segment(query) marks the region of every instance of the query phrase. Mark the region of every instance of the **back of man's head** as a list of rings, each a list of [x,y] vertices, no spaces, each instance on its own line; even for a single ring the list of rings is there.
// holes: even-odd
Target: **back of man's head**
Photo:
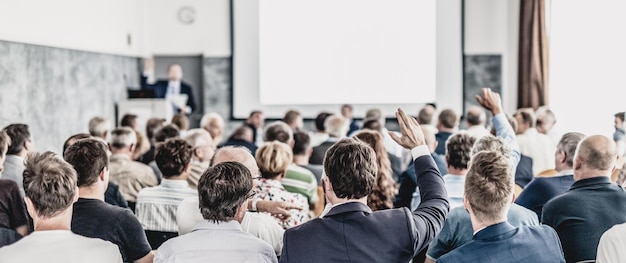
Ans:
[[[438,119],[439,126],[443,128],[449,129],[453,129],[455,128],[457,124],[458,118],[457,114],[451,109],[445,109],[439,114]]]
[[[467,122],[470,126],[483,125],[483,127],[486,121],[486,114],[483,108],[475,106],[469,108],[466,114],[466,120]]]
[[[107,134],[110,129],[110,124],[108,120],[104,117],[100,116],[96,116],[89,120],[88,126],[89,134],[96,137],[105,138]]]
[[[220,163],[229,161],[242,163],[248,168],[255,177],[260,175],[260,174],[255,158],[252,154],[249,149],[241,146],[225,146],[218,149],[211,160],[210,167]]]
[[[383,131],[382,126],[379,120],[377,119],[365,119],[362,126],[362,129],[367,129],[377,131],[382,133]]]
[[[325,129],[325,131],[332,137],[340,138],[346,135],[349,129],[349,120],[340,115],[334,114],[326,118],[324,125]]]
[[[163,142],[171,138],[177,138],[180,136],[180,132],[178,127],[177,126],[172,124],[169,124],[162,127],[156,131],[154,136],[155,142]]]
[[[230,138],[231,140],[235,140],[235,139],[239,140],[243,140],[252,143],[254,142],[253,133],[253,129],[246,125],[242,125],[234,131]]]
[[[265,142],[278,141],[289,144],[293,141],[293,130],[285,122],[281,121],[275,121],[266,126],[264,133],[264,138],[263,138]]]
[[[109,139],[109,143],[112,148],[121,149],[128,148],[136,144],[137,140],[135,131],[128,127],[121,127],[113,130]]]
[[[557,145],[557,152],[561,152],[565,154],[565,163],[569,169],[573,168],[573,162],[577,146],[585,137],[585,135],[581,133],[577,132],[570,132],[563,135],[559,141]]]
[[[365,118],[363,119],[376,119],[380,122],[383,127],[386,123],[385,117],[383,115],[382,111],[378,108],[373,108],[366,111]]]
[[[71,207],[77,198],[77,176],[75,171],[72,166],[57,156],[53,152],[37,153],[35,152],[28,155],[25,162],[25,169],[23,174],[25,197],[29,199],[32,204],[37,216],[45,218],[54,217],[59,213]]]
[[[513,193],[513,187],[512,172],[508,159],[500,153],[495,151],[480,151],[472,157],[471,164],[466,176],[464,193],[473,213],[477,219],[483,222],[498,222],[506,219],[506,215],[509,207],[512,201]]]
[[[20,154],[24,148],[25,143],[29,140],[31,140],[31,136],[28,125],[24,124],[10,124],[3,129],[10,138],[11,142],[8,148],[7,154],[14,155]]]
[[[511,147],[504,142],[502,138],[491,135],[487,135],[482,137],[475,141],[474,145],[471,151],[471,156],[472,156],[481,151],[494,151],[499,153],[508,158],[512,155],[512,151]]]
[[[611,139],[605,136],[599,135],[593,135],[583,139],[579,144],[575,154],[574,164],[575,170],[575,175],[578,168],[577,162],[581,162],[582,167],[594,171],[609,171],[614,168],[617,156],[617,148],[615,142]],[[602,175],[607,175],[605,174],[595,174],[595,176]]]
[[[624,112],[619,112],[615,114],[614,117],[619,119],[623,122],[624,122],[626,113]]]
[[[200,123],[200,127],[206,130],[211,134],[212,138],[218,142],[221,141],[223,135],[224,125],[225,125],[223,117],[219,114],[215,112],[206,113],[202,118]]]
[[[99,176],[105,167],[108,167],[108,158],[106,145],[100,140],[89,138],[78,140],[66,149],[64,157],[67,162],[73,166],[77,174],[77,186],[80,187],[92,185],[97,182]]]
[[[181,175],[185,170],[191,161],[192,153],[192,146],[182,139],[170,139],[158,145],[157,145],[155,153],[155,161],[164,178],[169,178]]]
[[[66,152],[67,149],[77,141],[82,139],[91,138],[92,136],[92,135],[85,133],[79,133],[71,136],[65,141],[63,147],[63,151],[62,153],[64,158],[65,158]]]
[[[210,135],[206,130],[200,128],[196,128],[188,131],[184,138],[185,141],[194,148],[208,145],[212,145],[212,139]]]
[[[297,124],[298,118],[301,118],[301,114],[299,111],[295,110],[288,110],[285,114],[283,118],[283,121],[288,124],[288,125],[293,127],[293,126]]]
[[[518,121],[518,126],[526,125],[530,128],[534,128],[536,124],[536,117],[533,110],[531,109],[526,108],[522,108],[515,112],[514,115]]]
[[[165,125],[166,120],[162,118],[150,118],[146,123],[146,134],[148,138],[148,139],[152,140],[156,131]]]
[[[134,114],[125,114],[120,121],[120,126],[125,127],[129,127],[133,129],[136,129],[137,127],[137,120],[138,116]]]
[[[214,222],[222,222],[235,219],[237,212],[246,199],[252,187],[252,179],[249,170],[243,164],[236,162],[223,162],[207,169],[199,179],[198,187],[200,211],[204,219]]]
[[[325,131],[325,129],[324,124],[326,119],[333,114],[326,112],[322,112],[318,114],[315,119],[315,126],[318,132],[319,131]]]
[[[297,131],[294,135],[293,155],[305,155],[310,145],[310,137],[307,132]]]
[[[472,146],[473,148],[476,138],[465,133],[458,133],[449,137],[446,143],[446,159],[448,166],[450,166],[459,169],[467,169],[471,156]]]
[[[181,130],[185,131],[189,129],[189,120],[186,114],[180,113],[173,116],[171,122],[174,125],[180,130]]]
[[[435,112],[435,108],[431,105],[426,105],[419,111],[416,119],[420,125],[431,124]]]
[[[338,198],[359,199],[369,195],[372,191],[378,170],[377,166],[376,155],[373,149],[365,143],[352,138],[342,138],[327,150],[323,163],[325,173],[332,185],[333,191]]]

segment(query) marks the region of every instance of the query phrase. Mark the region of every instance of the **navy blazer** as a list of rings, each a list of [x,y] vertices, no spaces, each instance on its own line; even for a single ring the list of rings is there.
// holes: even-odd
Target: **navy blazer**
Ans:
[[[431,156],[427,155],[416,158],[414,162],[418,184],[425,191],[421,191],[422,202],[418,208],[412,212],[407,208],[390,209],[373,212],[367,205],[359,202],[350,202],[336,206],[329,211],[324,217],[315,219],[296,227],[289,229],[285,232],[282,253],[279,262],[408,262],[438,234],[442,227],[449,209],[446,192],[443,180]]]
[[[141,75],[141,85],[142,89],[154,90],[155,98],[165,98],[166,93],[169,85],[169,80],[159,80],[152,84],[147,84],[147,76]],[[186,94],[188,97],[187,104],[191,109],[192,113],[195,109],[195,101],[193,93],[192,87],[186,83],[181,81],[180,86],[180,94]]]
[[[518,262],[522,263],[531,262],[543,262],[550,263],[565,262],[559,238],[555,231],[550,227],[545,225],[533,226],[525,226],[515,227],[507,222],[504,222],[486,227],[474,235],[473,241],[454,250],[437,259],[437,263],[456,262],[482,262],[486,263],[493,262]]]

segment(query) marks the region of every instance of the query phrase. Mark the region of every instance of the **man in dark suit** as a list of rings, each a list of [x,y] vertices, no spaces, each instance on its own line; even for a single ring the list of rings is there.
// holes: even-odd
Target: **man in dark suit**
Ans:
[[[285,231],[283,251],[279,262],[408,262],[434,238],[441,228],[449,209],[444,183],[425,143],[423,134],[416,120],[407,115],[400,109],[396,114],[403,136],[391,135],[396,142],[412,152],[419,185],[422,189],[429,189],[421,192],[422,204],[412,213],[406,208],[384,210],[373,212],[367,205],[367,197],[372,191],[377,171],[375,151],[362,142],[352,138],[345,138],[340,140],[328,150],[324,162],[325,175],[322,179],[326,199],[332,206],[324,216]]]
[[[507,222],[507,213],[513,199],[513,177],[510,161],[506,156],[497,151],[481,151],[472,156],[468,171],[466,175],[464,198],[464,206],[469,212],[474,234],[472,242],[462,246],[438,258],[437,263],[456,262],[565,262],[558,236],[553,229],[545,225],[535,226],[525,226],[515,227]]]
[[[146,59],[144,67],[144,74],[141,75],[141,85],[142,89],[153,90],[156,98],[166,98],[171,94],[183,94],[187,95],[187,102],[185,107],[179,107],[174,104],[174,110],[177,112],[182,112],[189,114],[195,110],[195,99],[194,99],[192,87],[186,83],[182,81],[183,74],[182,67],[178,64],[172,64],[168,66],[168,80],[158,80],[152,84],[147,83],[147,77],[145,72],[151,71],[154,67],[154,63],[153,59]]]

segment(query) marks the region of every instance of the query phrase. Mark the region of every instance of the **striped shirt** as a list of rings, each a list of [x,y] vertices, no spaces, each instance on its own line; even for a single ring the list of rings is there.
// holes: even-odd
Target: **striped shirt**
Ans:
[[[317,180],[314,174],[309,170],[292,163],[289,165],[284,178],[281,183],[288,192],[301,194],[307,198],[309,205],[314,205],[318,202],[317,187]]]
[[[182,200],[188,197],[193,197],[197,198],[197,191],[191,188],[185,180],[177,180],[163,179],[160,185],[155,187],[146,188],[140,191],[137,198],[136,210],[136,214],[138,218],[145,230],[168,232],[178,232],[178,228],[176,220],[176,212],[179,205]]]

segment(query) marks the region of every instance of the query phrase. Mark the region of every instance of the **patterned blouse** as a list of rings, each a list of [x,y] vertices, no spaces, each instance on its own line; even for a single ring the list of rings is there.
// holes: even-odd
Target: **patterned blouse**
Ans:
[[[290,210],[291,215],[288,219],[284,221],[281,219],[275,217],[279,224],[285,229],[287,229],[301,224],[309,220],[310,220],[309,205],[306,197],[297,193],[292,193],[285,190],[280,181],[276,180],[262,178],[264,179],[260,179],[259,183],[256,189],[256,195],[260,200],[273,201],[281,201],[294,204],[302,208],[302,210],[294,209]]]

